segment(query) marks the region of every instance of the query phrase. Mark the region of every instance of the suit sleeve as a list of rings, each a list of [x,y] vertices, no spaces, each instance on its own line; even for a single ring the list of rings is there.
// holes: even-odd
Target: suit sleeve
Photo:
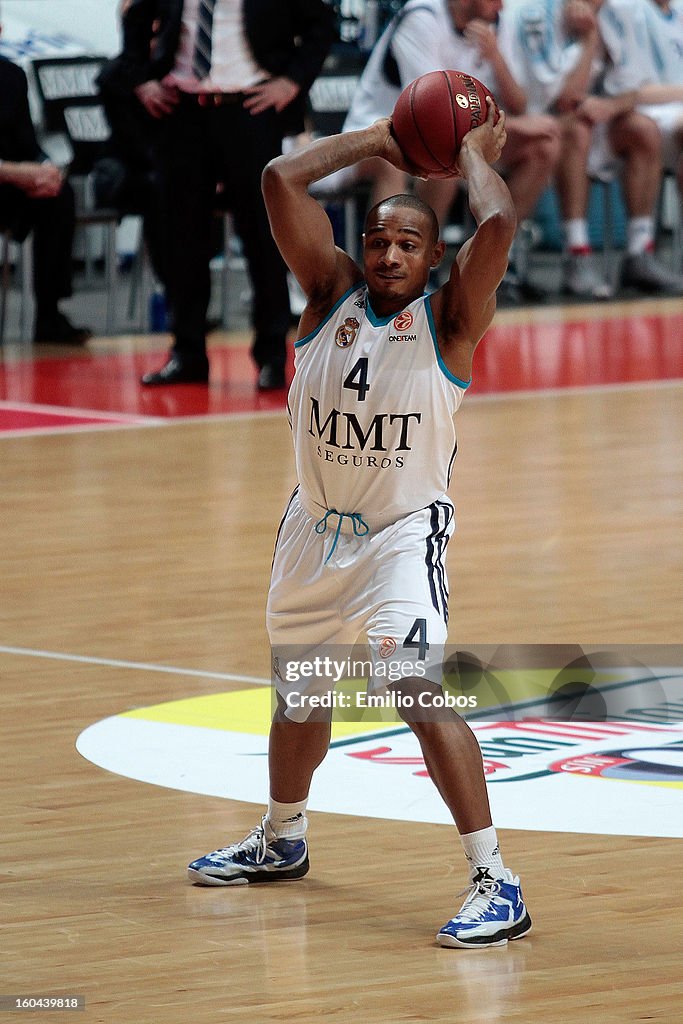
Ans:
[[[28,97],[28,85],[25,73],[15,65],[14,70],[15,85],[14,98],[14,110],[13,114],[14,126],[12,146],[15,150],[14,159],[21,161],[39,161],[44,159],[44,154],[38,144],[30,111]]]
[[[182,8],[182,0],[133,0],[122,21],[123,47],[114,75],[107,83],[109,87],[114,88],[120,93],[129,93],[141,83],[154,79],[160,80],[172,69],[179,38]],[[154,23],[158,21],[158,31],[154,32]]]
[[[334,9],[320,0],[294,0],[294,27],[300,43],[292,51],[287,66],[282,73],[293,81],[300,85],[303,92],[307,92],[321,71],[323,64],[336,35],[334,21]]]

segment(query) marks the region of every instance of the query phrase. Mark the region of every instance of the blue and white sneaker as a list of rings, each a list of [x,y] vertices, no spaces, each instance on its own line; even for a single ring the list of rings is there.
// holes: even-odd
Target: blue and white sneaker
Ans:
[[[505,945],[509,940],[520,938],[531,930],[531,920],[523,900],[519,877],[513,875],[509,869],[505,869],[504,879],[485,878],[474,882],[458,914],[441,928],[436,937],[437,944],[445,947],[476,948]]]
[[[287,839],[277,839],[271,832],[264,817],[260,825],[252,830],[241,842],[213,852],[192,862],[188,867],[188,877],[192,882],[204,885],[231,885],[296,879],[304,876],[309,870],[308,848],[305,838]]]

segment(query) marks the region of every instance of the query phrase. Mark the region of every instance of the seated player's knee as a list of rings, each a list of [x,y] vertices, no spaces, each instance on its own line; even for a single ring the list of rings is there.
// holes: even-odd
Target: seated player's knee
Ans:
[[[546,167],[548,173],[552,172],[558,164],[560,156],[562,143],[559,131],[557,135],[545,136],[535,142],[533,159],[538,163]]]
[[[613,146],[619,155],[626,155],[635,151],[641,156],[651,160],[656,165],[661,158],[663,140],[659,127],[652,119],[636,111],[632,111],[613,121],[610,130],[610,138]]]
[[[587,155],[590,146],[592,134],[592,126],[585,121],[575,116],[569,116],[562,119],[561,124],[561,148],[565,151],[571,150],[574,154],[578,151]]]
[[[513,168],[533,171],[534,177],[541,176],[549,177],[554,171],[559,161],[562,148],[562,139],[559,130],[551,134],[543,134],[529,139],[519,151],[512,164]]]

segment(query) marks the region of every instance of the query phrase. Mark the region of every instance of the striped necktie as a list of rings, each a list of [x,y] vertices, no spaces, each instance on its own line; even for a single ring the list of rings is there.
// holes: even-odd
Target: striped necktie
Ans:
[[[197,79],[202,80],[209,74],[211,67],[212,43],[212,31],[214,11],[217,0],[199,0],[197,29],[193,59],[193,72]]]

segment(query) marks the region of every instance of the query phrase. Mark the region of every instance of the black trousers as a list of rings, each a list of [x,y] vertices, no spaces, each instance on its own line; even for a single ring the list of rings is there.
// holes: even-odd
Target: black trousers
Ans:
[[[284,365],[286,336],[290,315],[285,265],[272,237],[261,190],[261,173],[267,162],[280,153],[282,140],[277,117],[272,110],[253,116],[243,109],[241,101],[202,106],[192,97],[183,97],[175,111],[162,122],[159,146],[159,160],[168,249],[167,267],[170,304],[173,313],[174,353],[189,363],[203,364],[206,360],[206,318],[210,294],[209,260],[212,254],[212,219],[217,206],[230,210],[243,246],[253,290],[252,320],[254,331],[252,354],[259,367],[267,363]],[[217,196],[217,185],[223,188]]]
[[[23,241],[33,230],[33,260],[34,292],[38,316],[51,316],[56,310],[58,300],[72,294],[72,248],[74,229],[74,196],[70,185],[66,181],[59,195],[53,198],[35,199],[28,196],[22,190],[10,185],[0,185],[0,225],[11,230],[16,241]]]

